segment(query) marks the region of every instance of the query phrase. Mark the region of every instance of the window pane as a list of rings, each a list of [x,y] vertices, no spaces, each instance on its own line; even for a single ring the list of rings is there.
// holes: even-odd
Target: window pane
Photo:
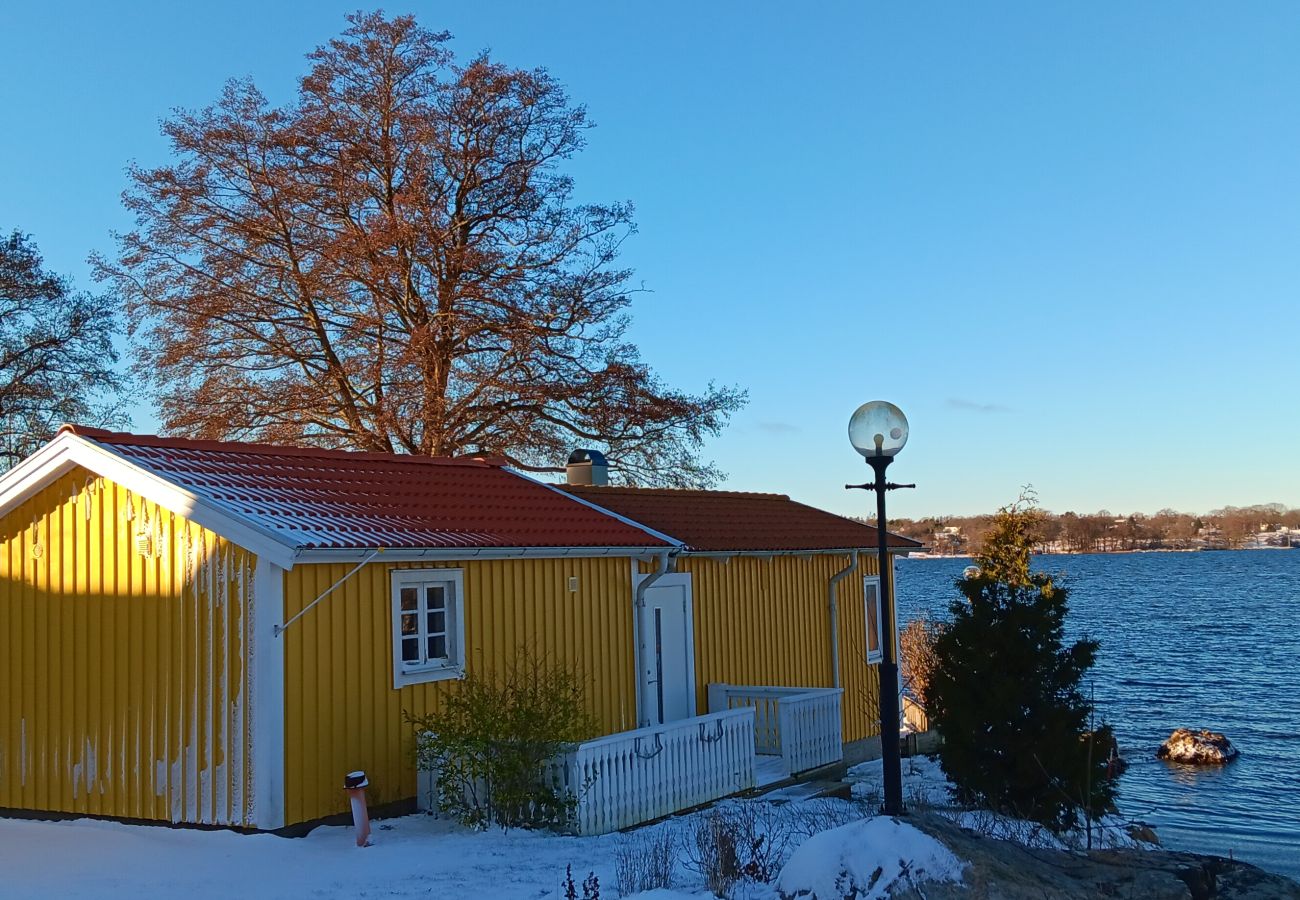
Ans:
[[[412,613],[406,613],[401,616],[401,633],[404,635],[416,635],[418,632],[418,618],[416,614]]]
[[[428,610],[445,609],[445,588],[441,586],[426,586],[426,602]]]
[[[874,654],[880,652],[879,599],[879,587],[877,583],[872,582],[865,585],[867,642],[868,652]]]
[[[446,627],[445,623],[446,617],[446,613],[441,611],[436,611],[428,613],[427,632],[431,635],[438,634],[442,634],[446,632]]]
[[[418,602],[418,589],[414,587],[403,587],[400,592],[401,608],[404,611],[416,611]]]
[[[419,650],[419,640],[417,636],[416,638],[406,638],[402,640],[401,645],[402,659],[404,663],[417,663],[421,661]]]
[[[428,659],[441,659],[447,657],[445,636],[440,635],[428,638],[428,646],[429,650],[428,655]]]

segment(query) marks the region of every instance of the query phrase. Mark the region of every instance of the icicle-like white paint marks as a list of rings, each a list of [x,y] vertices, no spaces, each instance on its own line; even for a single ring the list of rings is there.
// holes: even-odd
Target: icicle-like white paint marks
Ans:
[[[154,761],[154,793],[155,797],[163,797],[166,791],[167,765],[164,759],[159,759]]]
[[[171,801],[171,822],[180,823],[184,818],[184,772],[182,762],[183,749],[178,748],[176,757],[170,767]]]
[[[214,696],[216,689],[217,668],[215,659],[218,644],[216,624],[221,603],[220,592],[221,574],[226,548],[220,543],[214,542],[212,561],[209,567],[209,601],[205,609],[206,631],[206,688],[203,692],[204,714],[204,734],[203,755],[205,761],[203,775],[203,814],[205,823],[214,824],[218,817],[215,792],[217,786],[212,775],[215,770],[218,746]]]
[[[26,720],[24,716],[20,722],[20,786],[26,788],[29,772],[29,762],[27,740]]]
[[[247,668],[244,713],[249,724],[246,751],[247,766],[249,774],[245,804],[246,825],[256,825],[258,821],[258,794],[257,790],[258,762],[256,747],[258,732],[257,723],[258,703],[256,686],[259,675],[256,652],[258,641],[255,625],[257,616],[259,597],[257,586],[256,569],[252,569],[248,578],[244,617],[245,653],[243,657]]]
[[[194,622],[192,642],[188,654],[191,661],[189,675],[191,690],[188,700],[188,739],[184,747],[185,767],[185,805],[187,821],[199,821],[199,781],[197,775],[198,753],[198,720],[201,707],[200,689],[201,661],[200,653],[202,636],[199,629],[198,612],[206,598],[205,583],[198,570],[206,564],[205,560],[198,560],[196,567],[190,614]],[[206,535],[200,531],[196,556],[201,557],[206,555]]]
[[[238,604],[235,613],[237,620],[235,625],[227,624],[227,635],[231,645],[230,657],[241,661],[239,676],[231,684],[234,693],[230,701],[230,719],[232,735],[230,746],[230,763],[232,775],[230,804],[232,824],[247,824],[244,803],[244,790],[246,774],[244,750],[245,734],[243,709],[248,668],[248,657],[245,651],[243,636],[248,614],[247,596],[251,583],[248,555],[242,553],[235,568],[236,583],[235,587]]]

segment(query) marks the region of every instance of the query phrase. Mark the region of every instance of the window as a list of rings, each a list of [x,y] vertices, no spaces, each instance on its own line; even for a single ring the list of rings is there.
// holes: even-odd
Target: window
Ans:
[[[461,676],[463,669],[463,577],[460,569],[401,569],[392,571],[394,687]]]
[[[864,595],[866,630],[867,663],[880,663],[883,658],[881,638],[881,605],[880,582],[879,577],[872,577],[864,578]]]

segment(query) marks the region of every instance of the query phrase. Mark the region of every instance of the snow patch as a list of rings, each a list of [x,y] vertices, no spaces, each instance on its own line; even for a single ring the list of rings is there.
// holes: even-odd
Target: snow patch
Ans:
[[[966,865],[934,838],[911,826],[891,818],[878,817],[847,825],[811,836],[793,855],[781,873],[776,886],[782,895],[806,897],[810,900],[833,900],[850,896],[864,900],[887,898],[893,889],[925,882],[960,882]]]

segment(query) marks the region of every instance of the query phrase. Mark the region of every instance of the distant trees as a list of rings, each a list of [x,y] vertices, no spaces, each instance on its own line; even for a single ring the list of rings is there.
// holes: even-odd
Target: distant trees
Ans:
[[[0,470],[8,468],[37,448],[65,421],[104,426],[119,421],[118,391],[123,381],[114,366],[118,358],[112,341],[117,325],[116,302],[74,290],[67,279],[47,271],[37,247],[28,236],[16,231],[0,239]]]
[[[951,621],[938,633],[928,687],[927,712],[942,736],[938,758],[962,801],[1036,821],[1057,829],[1073,827],[1081,810],[1088,816],[1099,815],[1114,804],[1116,767],[1108,758],[1115,741],[1109,726],[1091,728],[1092,707],[1081,691],[1081,680],[1094,661],[1099,644],[1086,638],[1067,646],[1063,640],[1068,591],[1046,574],[1031,571],[1030,558],[1043,517],[1029,498],[1000,510],[976,561],[979,571],[956,582],[963,598],[950,604]]]
[[[418,454],[499,453],[523,468],[554,467],[576,444],[602,447],[622,480],[681,485],[708,484],[721,474],[697,457],[704,438],[719,432],[745,395],[729,387],[688,394],[664,386],[625,337],[632,272],[617,265],[620,245],[634,229],[631,204],[580,202],[562,164],[584,148],[587,114],[546,71],[513,69],[484,55],[457,62],[448,46],[449,34],[428,31],[411,18],[357,13],[341,36],[314,51],[294,102],[274,107],[250,81],[231,81],[213,106],[176,115],[162,126],[176,159],[158,168],[134,168],[125,201],[138,227],[121,237],[118,259],[99,259],[98,271],[126,297],[142,373],[156,391],[167,431],[206,438],[249,438]]]
[[[1091,515],[1069,511],[1059,514],[1043,512],[1037,533],[1035,552],[1099,552],[1162,549],[1186,549],[1202,546],[1236,548],[1259,536],[1282,529],[1300,529],[1300,510],[1276,503],[1247,507],[1228,507],[1197,516],[1165,508],[1151,515],[1136,513],[1125,516],[1116,516],[1104,510]],[[923,542],[939,553],[976,553],[982,546],[994,517],[985,516],[937,516],[920,520],[894,520],[890,529]]]

